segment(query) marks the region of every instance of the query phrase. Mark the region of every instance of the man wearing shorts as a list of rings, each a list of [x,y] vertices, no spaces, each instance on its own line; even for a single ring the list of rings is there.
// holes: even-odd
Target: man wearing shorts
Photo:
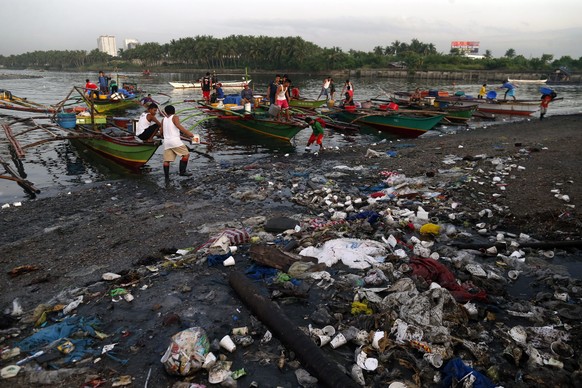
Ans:
[[[182,132],[187,137],[191,139],[195,136],[180,124],[180,119],[175,113],[175,106],[169,105],[164,108],[167,117],[164,118],[162,122],[162,132],[164,149],[163,156],[163,167],[166,181],[169,181],[169,173],[170,163],[174,161],[177,155],[181,157],[179,164],[179,176],[191,176],[192,174],[186,171],[189,158],[189,151],[180,138]]]
[[[278,87],[276,97],[276,105],[279,106],[280,110],[278,117],[279,118],[281,111],[285,110],[286,117],[287,121],[290,121],[290,116],[289,105],[288,101],[289,97],[288,89],[291,82],[289,79],[285,79],[283,83]]]
[[[206,76],[204,76],[201,81],[201,86],[203,97],[206,103],[210,103],[210,94],[212,86],[212,79],[210,75],[210,72],[206,72]]]

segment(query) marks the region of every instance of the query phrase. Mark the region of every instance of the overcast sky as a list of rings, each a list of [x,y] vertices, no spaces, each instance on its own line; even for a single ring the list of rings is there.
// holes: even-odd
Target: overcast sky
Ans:
[[[0,0],[2,12],[2,29],[4,38],[0,44],[0,55],[20,54],[37,50],[94,50],[97,46],[97,38],[101,35],[111,35],[116,37],[118,49],[123,47],[125,38],[133,38],[142,43],[149,42],[168,43],[173,39],[209,35],[219,38],[232,35],[299,36],[322,47],[339,47],[345,51],[352,49],[370,51],[377,46],[387,47],[396,40],[409,43],[414,37],[424,43],[433,43],[439,52],[449,53],[451,41],[480,41],[480,55],[489,49],[495,57],[503,56],[509,47],[527,58],[550,54],[556,59],[567,54],[577,60],[582,54],[582,0],[397,0],[291,0],[287,1],[243,0],[196,1],[190,0],[101,0],[89,3],[77,0]]]

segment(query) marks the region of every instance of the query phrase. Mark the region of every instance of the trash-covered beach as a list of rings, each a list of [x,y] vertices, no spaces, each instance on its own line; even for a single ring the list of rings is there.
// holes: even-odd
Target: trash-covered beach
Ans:
[[[454,134],[305,153],[275,155],[252,163],[217,164],[215,169],[195,170],[192,178],[174,176],[168,186],[137,180],[98,182],[0,209],[1,307],[1,387],[28,386],[80,387],[115,386],[164,387],[234,386],[243,387],[422,387],[433,386],[576,387],[582,379],[582,266],[581,260],[582,225],[578,210],[582,207],[580,114],[483,127]]]

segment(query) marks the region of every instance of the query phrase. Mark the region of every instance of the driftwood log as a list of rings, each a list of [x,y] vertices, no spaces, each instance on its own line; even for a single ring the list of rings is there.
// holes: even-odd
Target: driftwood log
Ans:
[[[271,331],[287,348],[293,350],[304,367],[326,387],[335,388],[355,388],[359,386],[339,368],[337,364],[327,359],[319,347],[291,321],[278,306],[269,299],[261,295],[259,291],[255,286],[244,274],[232,271],[229,276],[229,283],[243,301],[250,309]]]

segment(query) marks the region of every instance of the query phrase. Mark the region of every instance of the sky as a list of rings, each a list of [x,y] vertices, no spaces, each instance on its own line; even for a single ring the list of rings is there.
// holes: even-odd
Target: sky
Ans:
[[[485,1],[469,0],[292,0],[288,1],[244,0],[197,1],[191,0],[101,0],[91,4],[77,0],[0,0],[4,37],[0,45],[0,54],[5,56],[35,51],[62,50],[92,50],[97,48],[97,38],[102,35],[116,36],[117,48],[124,48],[124,39],[129,38],[144,42],[168,43],[173,39],[208,35],[219,38],[231,35],[298,36],[321,47],[338,47],[346,52],[350,50],[372,51],[375,46],[385,47],[396,41],[408,43],[415,38],[424,43],[433,43],[439,52],[449,54],[452,41],[480,41],[480,55],[489,49],[494,57],[502,57],[509,48],[529,59],[550,53],[556,59],[566,55],[578,60],[582,55],[582,0],[489,0]]]

